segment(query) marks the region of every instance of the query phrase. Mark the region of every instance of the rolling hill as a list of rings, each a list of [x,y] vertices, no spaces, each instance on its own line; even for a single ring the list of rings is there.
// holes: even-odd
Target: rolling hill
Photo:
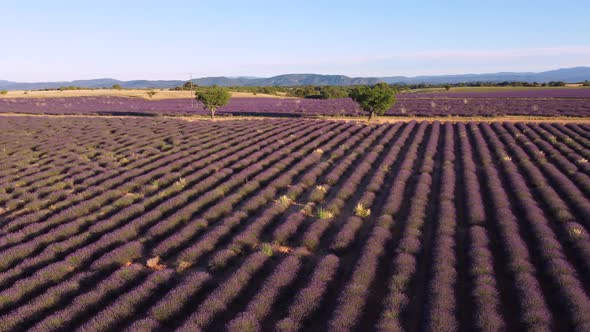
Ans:
[[[286,74],[266,78],[252,77],[208,77],[193,79],[193,83],[202,86],[218,85],[223,86],[289,86],[312,85],[334,85],[338,86],[374,84],[380,82],[410,84],[427,83],[434,84],[472,82],[480,81],[485,82],[521,81],[532,82],[548,82],[552,81],[579,82],[590,80],[590,67],[573,67],[535,73],[531,72],[506,72],[481,74],[442,75],[409,77],[401,76],[377,77],[350,77],[342,75],[296,74]],[[181,85],[187,81],[179,80],[138,80],[124,81],[108,78],[80,80],[57,82],[16,82],[0,80],[0,90],[25,90],[54,89],[64,86],[76,86],[88,88],[108,88],[118,84],[125,88],[171,88]]]

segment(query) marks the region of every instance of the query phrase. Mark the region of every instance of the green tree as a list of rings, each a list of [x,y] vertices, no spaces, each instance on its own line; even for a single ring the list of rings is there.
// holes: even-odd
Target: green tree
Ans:
[[[9,92],[6,90],[1,90],[0,93],[1,95],[5,95]]]
[[[157,92],[153,90],[149,90],[148,92],[147,90],[147,94],[151,99],[156,93],[157,95]]]
[[[112,89],[121,90],[122,88],[120,84],[114,84],[112,87]]]
[[[190,82],[192,81],[189,81],[185,82],[182,86],[182,90],[191,90],[192,87],[194,89],[196,86],[197,85]]]
[[[373,119],[375,115],[382,115],[395,104],[397,90],[385,83],[379,83],[372,87],[366,86],[358,86],[351,91],[349,95],[351,99],[358,103],[362,110],[369,113],[369,122]]]
[[[321,86],[323,87],[319,87],[319,99],[323,99],[346,98],[348,96],[348,92],[346,91],[346,87],[326,86]]]
[[[448,91],[451,89],[451,85],[450,84],[446,84],[443,86],[447,92]]]
[[[227,88],[212,86],[214,87],[204,88],[200,89],[196,94],[196,99],[203,104],[203,106],[211,112],[211,119],[214,120],[215,112],[217,109],[225,105],[230,101],[231,95]]]

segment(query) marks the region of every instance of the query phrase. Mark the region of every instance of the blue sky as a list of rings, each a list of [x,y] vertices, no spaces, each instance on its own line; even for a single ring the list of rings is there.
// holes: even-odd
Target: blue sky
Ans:
[[[0,54],[0,79],[20,81],[52,81],[109,77],[121,79],[186,79],[191,71],[194,77],[211,76],[269,76],[286,73],[342,74],[352,76],[379,76],[478,73],[504,71],[537,71],[567,67],[590,65],[590,1],[318,1],[109,1],[23,1],[0,2],[0,30],[2,34]]]

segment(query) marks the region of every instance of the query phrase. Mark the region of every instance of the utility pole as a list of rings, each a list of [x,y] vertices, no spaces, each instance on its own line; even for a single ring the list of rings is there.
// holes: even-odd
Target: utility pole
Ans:
[[[190,93],[191,105],[191,109],[195,108],[194,107],[193,89],[192,82],[192,73],[190,73]]]

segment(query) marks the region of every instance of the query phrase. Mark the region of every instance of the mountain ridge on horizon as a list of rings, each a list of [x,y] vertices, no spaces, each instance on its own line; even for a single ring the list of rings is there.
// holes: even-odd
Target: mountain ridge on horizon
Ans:
[[[590,80],[590,67],[572,67],[540,72],[504,72],[477,74],[431,75],[412,76],[352,77],[341,75],[328,75],[308,73],[292,74],[286,74],[269,77],[239,76],[226,77],[222,76],[196,78],[192,80],[194,84],[202,86],[218,85],[223,86],[290,86],[313,85],[339,85],[337,86],[375,84],[380,82],[406,84],[417,84],[421,83],[432,84],[482,82],[498,82],[511,81],[538,82],[563,81],[569,83],[575,83]],[[172,88],[183,84],[189,80],[120,80],[109,78],[101,78],[97,79],[79,80],[56,82],[16,82],[4,80],[0,80],[0,90],[25,90],[56,89],[63,86],[77,86],[85,88],[109,88],[116,84],[124,88]]]

